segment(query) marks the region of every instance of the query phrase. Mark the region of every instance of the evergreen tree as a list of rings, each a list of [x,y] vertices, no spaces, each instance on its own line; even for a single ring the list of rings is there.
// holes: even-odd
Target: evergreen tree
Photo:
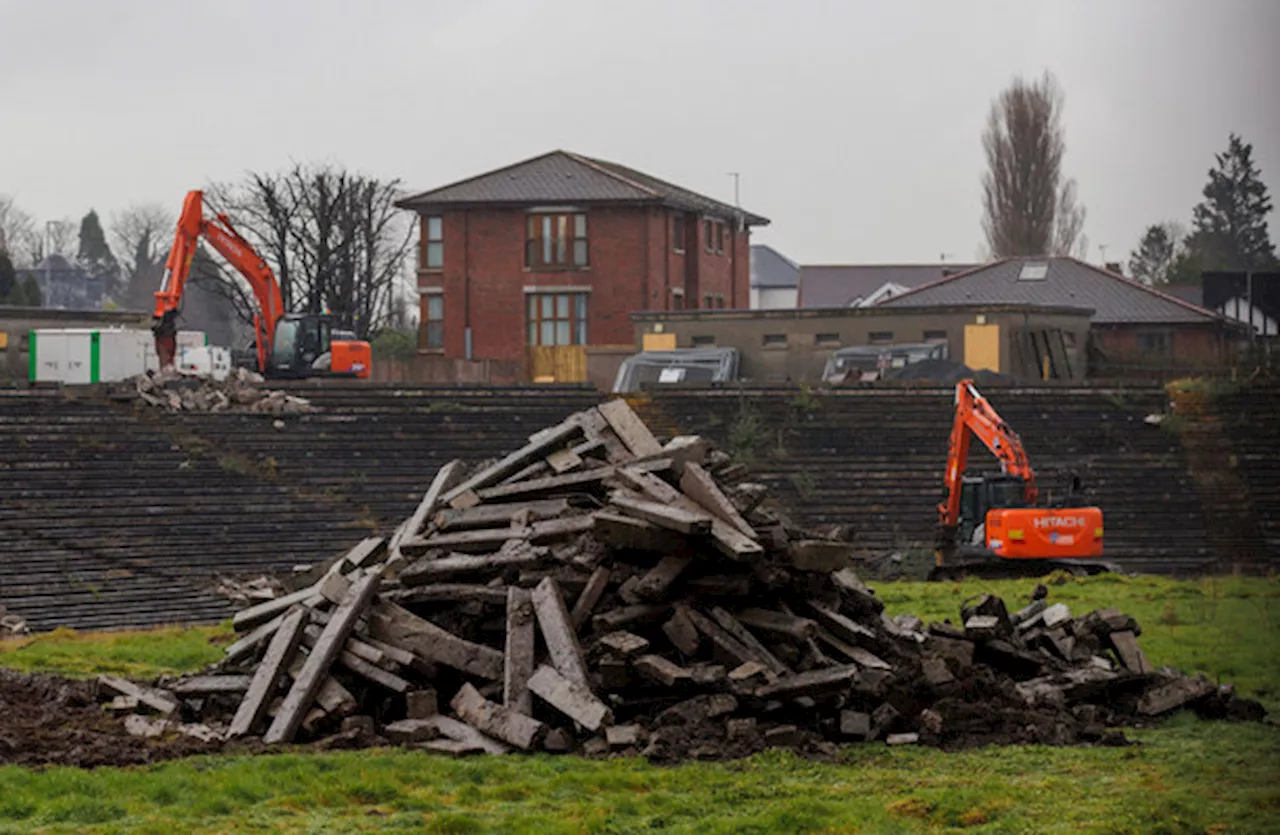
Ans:
[[[1202,192],[1205,199],[1193,209],[1193,231],[1186,241],[1189,258],[1203,270],[1231,270],[1235,271],[1273,269],[1277,266],[1274,246],[1269,237],[1267,221],[1272,205],[1259,171],[1252,159],[1252,146],[1233,133],[1229,137],[1229,147],[1224,153],[1215,155],[1216,167],[1209,171],[1209,180]]]
[[[106,236],[96,211],[91,209],[83,218],[80,225],[77,263],[94,279],[102,281],[104,293],[108,298],[115,298],[121,288],[121,272],[120,267],[106,240]]]
[[[8,302],[17,285],[16,271],[8,254],[4,249],[0,247],[0,304]]]
[[[43,306],[43,294],[34,276],[29,274],[26,279],[21,282],[13,292],[10,303],[15,306],[31,307],[38,308]]]
[[[1172,224],[1152,224],[1146,231],[1137,249],[1130,254],[1129,271],[1131,276],[1148,285],[1170,284],[1171,273],[1180,255],[1180,237]]]

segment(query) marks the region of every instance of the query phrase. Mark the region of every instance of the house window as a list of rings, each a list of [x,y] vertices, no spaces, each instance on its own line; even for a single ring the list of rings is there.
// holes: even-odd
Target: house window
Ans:
[[[673,237],[673,250],[678,253],[682,253],[685,251],[686,237],[686,227],[685,218],[683,214],[678,214],[673,217],[672,239]]]
[[[527,344],[531,346],[587,345],[587,293],[532,293],[527,295]]]
[[[718,293],[714,295],[715,308],[720,309],[725,309],[725,298],[722,293]]]
[[[947,331],[943,330],[924,330],[923,335],[923,340],[926,342],[932,342],[947,341]]]
[[[1171,341],[1170,334],[1166,331],[1150,331],[1137,333],[1137,346],[1142,352],[1166,356],[1170,353]]]
[[[838,347],[842,344],[839,333],[818,333],[815,337],[815,345],[819,347]]]
[[[699,336],[693,336],[691,340],[692,347],[714,347],[716,344],[716,337],[713,335],[703,335]]]
[[[877,345],[878,344],[889,344],[893,342],[893,332],[889,331],[874,331],[869,333],[869,344]]]
[[[713,221],[707,218],[704,222],[704,248],[706,252],[711,253],[713,252]]]
[[[703,309],[725,309],[725,298],[723,293],[707,293],[703,295]]]
[[[672,310],[685,310],[685,294],[683,288],[676,288],[672,290]]]
[[[725,225],[721,222],[717,222],[715,225],[715,250],[717,254],[722,254],[724,251],[724,241]]]
[[[422,338],[420,347],[424,350],[441,350],[444,346],[444,319],[443,294],[437,292],[423,295],[421,304]]]
[[[787,337],[785,333],[782,334],[764,334],[762,340],[762,345],[766,347],[785,347],[787,344]]]
[[[588,264],[587,217],[585,213],[564,213],[560,214],[528,214],[526,246],[526,267],[532,269],[586,268]]]
[[[431,270],[441,270],[443,265],[443,225],[441,216],[426,216],[424,224],[424,237],[421,255],[421,263],[424,269]]]

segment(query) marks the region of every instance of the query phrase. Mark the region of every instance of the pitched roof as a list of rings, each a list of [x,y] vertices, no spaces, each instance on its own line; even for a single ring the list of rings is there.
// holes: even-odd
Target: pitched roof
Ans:
[[[768,245],[762,244],[753,244],[750,248],[750,286],[756,288],[797,288],[800,267],[797,264]]]
[[[806,265],[801,267],[799,279],[799,306],[807,308],[830,307],[846,307],[868,297],[879,288],[890,282],[906,287],[915,288],[937,280],[951,273],[970,269],[974,265],[938,264],[866,264],[862,265]]]
[[[1223,322],[1223,317],[1210,311],[1122,276],[1069,257],[1004,259],[922,286],[884,302],[882,307],[961,304],[968,303],[1055,304],[1087,307],[1095,310],[1092,322],[1106,324],[1155,323],[1166,324]],[[1024,277],[1024,266],[1043,266],[1042,278],[1034,268]]]
[[[649,203],[732,219],[741,214],[748,226],[767,225],[767,219],[619,164],[557,149],[539,156],[397,201],[397,207],[417,210],[487,204],[522,205],[569,202],[586,203]]]

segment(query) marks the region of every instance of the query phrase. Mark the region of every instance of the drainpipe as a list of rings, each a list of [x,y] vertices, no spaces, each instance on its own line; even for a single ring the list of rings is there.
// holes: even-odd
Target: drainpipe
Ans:
[[[650,301],[649,297],[651,225],[653,213],[651,209],[647,209],[644,215],[644,234],[643,238],[644,244],[642,287],[642,296],[640,310],[649,309]]]
[[[463,209],[464,236],[463,247],[464,310],[464,356],[467,361],[473,360],[473,346],[470,316],[471,311],[470,300],[469,247],[469,210]]]
[[[735,307],[737,275],[736,247],[738,234],[738,220],[735,216],[734,222],[731,228],[730,243],[730,265],[731,269],[730,280],[730,302],[729,307]]]
[[[663,240],[664,244],[663,255],[663,297],[660,305],[655,309],[670,310],[671,291],[670,286],[670,263],[672,251],[672,216],[667,213],[662,214],[664,230]]]

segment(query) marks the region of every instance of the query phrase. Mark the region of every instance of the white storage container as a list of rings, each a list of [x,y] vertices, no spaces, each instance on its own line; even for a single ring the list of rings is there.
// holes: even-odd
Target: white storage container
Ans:
[[[178,330],[176,334],[175,341],[176,347],[179,352],[184,348],[204,347],[209,345],[209,341],[207,333],[203,331],[193,330]]]
[[[148,367],[148,345],[153,341],[149,331],[125,329],[102,329],[69,328],[65,329],[39,329],[31,331],[29,337],[29,379],[34,382],[55,382],[74,385],[123,380],[144,372]],[[149,349],[154,355],[154,345]]]
[[[180,349],[175,364],[176,369],[181,373],[195,376],[208,377],[218,381],[225,380],[231,369],[231,355],[229,349],[217,346],[199,346]]]

